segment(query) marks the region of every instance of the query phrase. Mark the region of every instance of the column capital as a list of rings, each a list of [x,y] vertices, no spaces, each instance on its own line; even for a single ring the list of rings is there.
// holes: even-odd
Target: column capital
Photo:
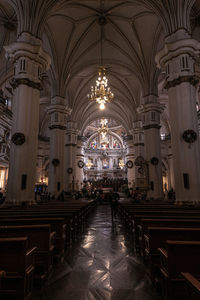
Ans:
[[[70,120],[68,122],[67,120],[66,129],[66,133],[68,134],[72,134],[78,136],[79,132],[78,128],[77,127],[77,122]]]
[[[134,132],[140,130],[142,130],[142,120],[137,120],[133,121],[133,127],[132,131]]]
[[[166,42],[162,50],[159,51],[156,55],[155,60],[158,67],[158,68],[162,68],[164,66],[171,60],[174,58],[183,54],[188,54],[192,57],[196,59],[198,56],[200,52],[200,42],[194,39],[190,38],[186,38],[184,39],[176,40],[168,42]]]
[[[78,130],[77,126],[77,122],[70,120],[69,120],[66,125],[66,141],[65,146],[76,146],[77,144],[77,140],[79,133],[80,135],[80,130]]]
[[[143,115],[142,116],[143,128],[145,130],[154,128],[156,129],[160,129],[160,114],[164,111],[165,105],[158,102],[150,102],[142,105],[138,108],[138,112]]]
[[[134,146],[144,146],[144,131],[143,127],[142,122],[141,120],[138,120],[133,122],[133,128],[132,130],[134,138]]]
[[[67,126],[66,127],[67,120],[67,116],[70,115],[71,111],[71,109],[64,104],[64,98],[60,97],[56,96],[58,97],[54,97],[51,101],[51,104],[46,108],[46,112],[50,115],[50,122],[49,129],[55,129],[66,130]]]
[[[165,109],[165,105],[159,102],[151,102],[143,104],[137,109],[139,113],[143,114],[149,112],[153,112],[153,111],[157,112],[161,114],[164,110]]]
[[[15,67],[14,79],[12,84],[15,89],[19,84],[24,84],[30,86],[34,88],[40,88],[40,77],[41,73],[45,71],[49,68],[51,61],[49,54],[45,51],[43,49],[41,40],[29,34],[24,32],[17,40],[17,41],[8,46],[4,46],[6,53],[6,57],[12,61]]]
[[[51,99],[51,104],[46,108],[46,112],[50,115],[54,113],[59,113],[63,114],[67,116],[71,114],[72,109],[66,106],[65,102],[65,98],[58,96],[56,96]]]
[[[197,61],[200,51],[200,43],[196,40],[189,38],[175,40],[173,39],[166,43],[163,49],[157,54],[155,59],[157,64],[158,68],[162,68],[166,74],[166,88],[174,87],[174,86],[178,85],[183,82],[189,82],[194,85],[196,85],[198,81],[197,76],[196,78],[195,74],[194,65],[196,59]]]

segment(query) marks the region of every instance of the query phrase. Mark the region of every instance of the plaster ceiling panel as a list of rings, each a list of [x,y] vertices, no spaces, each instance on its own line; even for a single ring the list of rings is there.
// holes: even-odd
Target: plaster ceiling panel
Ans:
[[[82,0],[80,3],[74,4],[70,4],[70,3],[63,6],[61,6],[60,10],[59,7],[56,11],[56,13],[67,16],[71,18],[73,16],[74,21],[79,22],[81,22],[88,19],[89,20],[96,12],[91,6],[83,5]]]
[[[159,25],[157,17],[155,15],[149,14],[148,16],[144,16],[136,19],[134,23],[137,33],[139,41],[140,41],[141,45],[142,52],[145,58],[146,63],[149,63],[149,61],[152,55],[152,52],[156,50],[154,49],[153,49],[156,36],[156,33],[158,29],[158,25]],[[148,23],[148,27],[147,25]]]
[[[135,63],[135,62],[132,54],[127,53],[126,48],[121,46],[120,43],[114,42],[110,40],[107,40],[103,42],[103,62],[106,68],[107,65],[113,65],[121,68],[124,69],[132,70]]]
[[[70,34],[73,28],[73,24],[67,20],[63,18],[55,17],[48,19],[48,25],[50,30],[51,36],[54,42],[54,46],[56,51],[57,57],[57,58],[61,64],[62,64],[64,56],[66,53],[66,49],[68,42]]]
[[[1,0],[0,3],[0,17],[2,14],[5,18],[6,17],[11,20],[14,15],[14,11],[12,7],[10,6],[6,0]]]
[[[192,18],[194,18],[194,17],[199,15],[200,13],[200,0],[196,0],[192,10],[191,13]]]
[[[77,33],[78,31],[77,29],[74,33],[74,36],[71,42],[70,60],[70,64],[74,69],[79,68],[80,65],[85,65],[85,68],[89,64],[99,63],[100,54],[99,51],[99,37],[97,33],[97,29],[98,29],[95,25],[95,24],[85,28],[84,29],[81,25],[82,32]]]
[[[127,64],[131,64],[134,59],[134,52],[135,50],[132,42],[134,38],[134,35],[128,22],[120,22],[116,23],[111,20],[111,24],[105,26],[105,35],[107,42],[108,43],[105,43],[110,45],[110,52],[109,50],[105,51],[105,55],[114,59],[115,60],[119,60],[123,62],[127,62]],[[124,31],[123,28],[127,28]],[[129,38],[128,36],[130,36],[130,40]],[[126,32],[126,34],[123,33]]]
[[[110,14],[113,16],[120,16],[127,19],[131,19],[136,15],[143,13],[144,13],[144,8],[145,7],[134,4],[134,2],[131,3],[127,1],[109,1],[107,5],[105,6],[109,13]]]

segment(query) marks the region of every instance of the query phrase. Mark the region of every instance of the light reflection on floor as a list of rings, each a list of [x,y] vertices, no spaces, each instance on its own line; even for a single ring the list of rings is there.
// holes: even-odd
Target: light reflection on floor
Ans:
[[[125,238],[123,231],[123,227],[117,218],[112,222],[110,209],[109,205],[100,205],[91,218],[88,228],[82,238],[73,248],[66,252],[64,260],[55,267],[53,272],[43,288],[40,292],[34,295],[34,300],[125,300],[158,300],[152,289],[150,280],[143,265],[140,261],[134,254]]]

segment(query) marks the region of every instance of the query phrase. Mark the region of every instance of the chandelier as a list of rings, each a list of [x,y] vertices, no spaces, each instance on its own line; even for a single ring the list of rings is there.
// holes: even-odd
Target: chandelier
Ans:
[[[122,158],[121,160],[120,158],[119,162],[119,166],[122,170],[124,168],[125,164]]]
[[[108,85],[108,80],[106,76],[106,70],[104,66],[103,65],[103,47],[102,43],[103,37],[103,27],[106,23],[106,20],[103,14],[103,12],[101,17],[100,15],[99,22],[101,30],[100,45],[100,66],[98,72],[98,79],[96,80],[96,84],[94,88],[92,85],[90,94],[88,94],[88,99],[94,101],[99,104],[100,109],[103,110],[105,109],[105,104],[110,102],[114,97],[114,95],[111,91],[109,86]]]
[[[108,131],[108,124],[107,126],[108,120],[104,118],[102,118],[100,122],[101,125],[99,129],[98,128],[98,133],[101,134],[103,140],[104,139],[105,139],[106,136]]]
[[[89,158],[86,164],[86,166],[89,170],[93,165],[93,164],[91,160]]]
[[[106,77],[106,71],[104,67],[102,65],[99,69],[98,73],[99,75],[98,79],[96,80],[96,84],[94,88],[92,85],[91,89],[91,93],[89,94],[88,95],[88,99],[93,101],[94,100],[98,103],[101,110],[104,110],[105,108],[105,104],[110,102],[113,99],[114,95],[111,91],[109,86],[108,88],[108,80]]]

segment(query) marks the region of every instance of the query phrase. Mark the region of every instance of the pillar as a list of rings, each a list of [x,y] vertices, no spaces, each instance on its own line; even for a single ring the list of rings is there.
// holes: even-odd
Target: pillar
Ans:
[[[78,136],[77,142],[76,157],[76,164],[75,162],[76,170],[76,175],[75,180],[77,184],[77,189],[80,191],[83,185],[84,175],[84,151],[85,143],[87,139],[86,137],[82,136]]]
[[[144,98],[144,103],[139,109],[139,111],[142,115],[144,133],[145,149],[145,159],[148,165],[148,169],[149,187],[147,194],[147,198],[159,199],[163,198],[162,175],[162,167],[161,152],[160,129],[160,115],[164,109],[163,105],[157,102],[157,97],[154,95],[149,95]]]
[[[14,76],[12,84],[14,90],[12,110],[13,115],[12,120],[12,131],[11,129],[12,140],[10,152],[10,159],[8,185],[7,201],[19,205],[22,201],[30,204],[34,202],[34,191],[36,171],[36,165],[38,146],[39,120],[40,81],[40,74],[46,70],[50,63],[50,56],[42,49],[42,42],[27,32],[23,32],[13,44],[5,47],[7,57],[13,61],[14,67]]]
[[[126,135],[128,136],[124,137],[124,141],[126,144],[127,151],[126,158],[127,173],[128,185],[129,188],[133,188],[134,182],[134,171],[133,167],[134,155],[133,136],[131,135]]]
[[[133,130],[134,150],[134,178],[135,182],[134,187],[137,188],[147,189],[148,187],[148,177],[146,165],[144,163],[144,131],[142,125],[142,121],[140,120],[136,120],[133,124]]]
[[[68,121],[67,124],[66,136],[65,147],[65,190],[67,191],[71,191],[75,189],[76,165],[75,167],[76,161],[76,152],[77,140],[78,132],[77,127],[77,123],[73,121]]]
[[[188,37],[184,38],[181,34],[182,30],[178,30],[175,34],[167,38],[164,48],[157,54],[156,59],[158,66],[163,68],[166,72],[166,89],[168,89],[170,122],[171,128],[171,136],[173,159],[173,164],[174,176],[176,199],[177,203],[194,203],[200,202],[200,152],[199,154],[200,147],[198,131],[198,126],[196,106],[196,90],[198,81],[195,76],[195,71],[194,66],[197,55],[199,55],[200,44],[199,42]]]
[[[66,116],[70,114],[71,110],[66,107],[64,98],[57,96],[51,99],[51,105],[47,108],[47,112],[50,117],[50,127],[49,125],[50,132],[50,143],[49,166],[49,176],[48,191],[56,197],[64,190],[65,186],[65,137],[66,125],[67,121],[66,120]]]

